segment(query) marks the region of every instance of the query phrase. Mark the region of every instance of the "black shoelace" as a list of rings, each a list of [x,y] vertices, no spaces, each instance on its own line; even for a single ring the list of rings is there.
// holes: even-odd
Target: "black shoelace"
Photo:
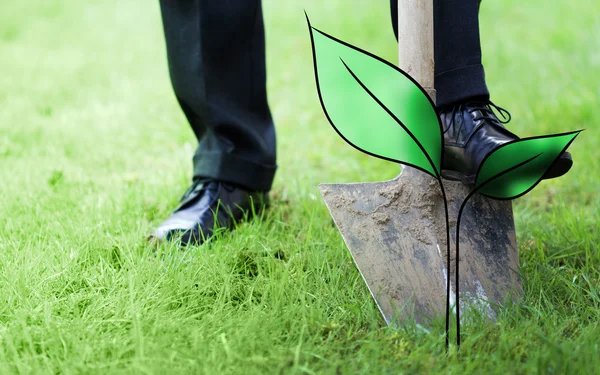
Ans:
[[[179,201],[180,203],[186,201],[191,195],[195,193],[199,193],[206,189],[206,185],[210,181],[206,179],[194,179],[193,183],[191,185],[186,191],[180,199]]]
[[[497,105],[490,101],[485,102],[476,101],[472,102],[467,102],[452,106],[450,121],[447,128],[444,131],[445,134],[454,124],[456,114],[460,113],[466,110],[470,113],[477,111],[480,111],[481,115],[474,118],[473,121],[483,120],[487,120],[498,126],[502,126],[511,121],[511,115],[507,110]],[[502,120],[499,119],[494,110],[496,110],[501,117],[502,115]],[[461,125],[458,131],[459,134],[463,124],[461,120]],[[448,110],[443,110],[440,112],[445,112]]]
[[[209,183],[213,182],[218,183],[226,190],[230,192],[234,190],[236,186],[226,183],[222,182],[218,182],[214,180],[207,178],[196,178],[180,199],[180,203],[185,201],[189,199],[191,195],[196,195],[196,193],[200,194],[208,188]],[[216,187],[213,183],[213,189]]]

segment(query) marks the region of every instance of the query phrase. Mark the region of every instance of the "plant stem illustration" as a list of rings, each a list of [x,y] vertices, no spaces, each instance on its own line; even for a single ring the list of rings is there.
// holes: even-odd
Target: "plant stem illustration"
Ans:
[[[566,150],[581,131],[576,131],[567,133],[538,137],[527,138],[504,144],[486,156],[479,169],[474,187],[462,203],[459,209],[456,226],[456,296],[457,300],[456,309],[457,339],[457,346],[460,346],[460,325],[459,286],[460,224],[464,208],[471,197],[478,193],[493,199],[505,200],[514,199],[524,195],[541,182],[543,176]]]
[[[444,158],[444,142],[443,127],[434,103],[422,86],[407,73],[391,63],[312,27],[307,15],[307,21],[311,39],[317,91],[324,114],[335,131],[345,142],[363,153],[388,161],[414,168],[435,178],[439,185],[444,205],[446,245],[446,258],[448,274],[446,285],[446,319],[445,336],[446,350],[449,346],[450,308],[450,248],[450,231],[448,203],[441,172]],[[459,269],[459,242],[460,220],[467,203],[472,196],[479,193],[490,198],[504,200],[514,199],[528,193],[539,183],[546,172],[568,147],[580,132],[575,132],[521,139],[501,145],[486,156],[479,168],[473,189],[460,205],[456,226],[456,304],[457,346],[460,346]]]

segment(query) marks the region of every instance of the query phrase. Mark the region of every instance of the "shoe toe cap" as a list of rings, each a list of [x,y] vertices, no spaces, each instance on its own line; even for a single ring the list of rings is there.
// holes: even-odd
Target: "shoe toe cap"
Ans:
[[[561,156],[552,166],[546,173],[543,177],[543,179],[547,179],[556,178],[561,176],[567,173],[571,168],[573,164],[572,155],[568,152],[564,152]]]

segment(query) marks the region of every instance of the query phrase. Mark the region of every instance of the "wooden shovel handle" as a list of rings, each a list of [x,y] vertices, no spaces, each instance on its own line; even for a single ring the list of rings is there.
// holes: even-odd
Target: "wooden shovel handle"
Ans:
[[[405,71],[425,88],[431,98],[435,104],[436,96],[434,85],[434,34],[433,11],[433,0],[398,0],[398,44],[399,68]]]

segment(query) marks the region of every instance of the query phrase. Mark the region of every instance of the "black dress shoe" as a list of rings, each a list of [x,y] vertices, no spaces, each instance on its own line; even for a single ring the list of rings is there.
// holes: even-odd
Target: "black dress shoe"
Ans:
[[[441,174],[443,178],[450,180],[461,181],[466,184],[474,184],[478,168],[486,155],[505,143],[519,139],[519,137],[507,130],[503,125],[510,121],[510,114],[505,110],[488,101],[486,102],[470,102],[458,104],[440,111],[440,117],[444,130],[444,156]],[[542,178],[545,179],[555,178],[564,175],[571,167],[573,163],[570,153],[565,152]],[[497,109],[505,120],[501,122],[492,110]]]
[[[268,194],[264,192],[251,192],[227,183],[213,180],[196,180],[181,198],[181,204],[170,217],[158,226],[150,238],[169,241],[180,240],[182,245],[197,245],[201,244],[210,238],[217,227],[221,227],[230,229],[247,214],[258,214],[268,203]]]

